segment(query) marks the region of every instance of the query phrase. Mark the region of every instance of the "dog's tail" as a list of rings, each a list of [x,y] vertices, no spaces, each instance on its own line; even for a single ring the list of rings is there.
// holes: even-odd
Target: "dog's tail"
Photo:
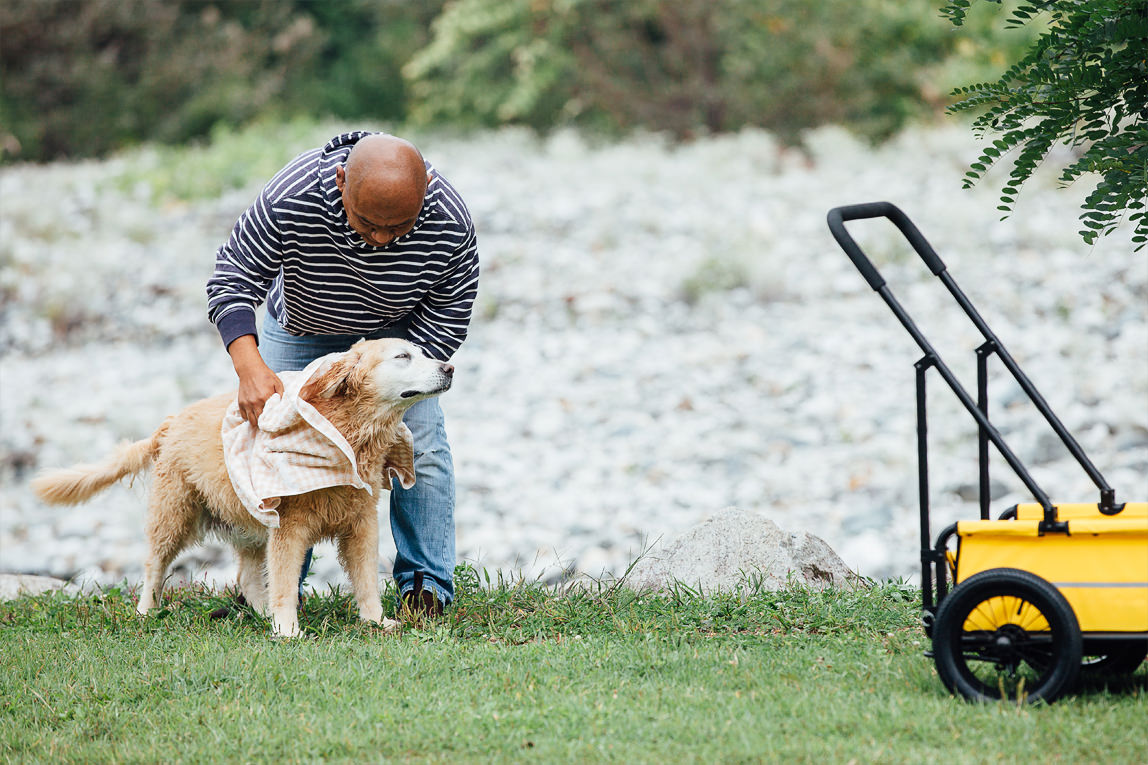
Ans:
[[[74,505],[85,501],[124,477],[133,476],[145,470],[151,463],[158,449],[160,437],[166,427],[166,422],[149,438],[135,442],[123,442],[102,463],[76,465],[72,467],[41,472],[31,483],[33,491],[47,504]]]

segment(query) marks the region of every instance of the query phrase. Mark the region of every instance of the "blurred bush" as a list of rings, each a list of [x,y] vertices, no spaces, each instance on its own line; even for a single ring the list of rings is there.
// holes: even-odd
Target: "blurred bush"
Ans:
[[[0,8],[0,60],[3,64],[3,116],[8,151],[30,159],[96,155],[143,138],[172,142],[202,134],[218,121],[242,122],[273,105],[293,72],[310,65],[317,53],[317,30],[307,17],[281,13],[273,3],[227,4],[218,6],[150,0],[6,0]]]
[[[119,173],[115,178],[115,187],[124,192],[150,197],[157,204],[215,199],[227,192],[266,182],[293,156],[324,143],[343,128],[337,123],[296,118],[284,119],[259,119],[240,128],[234,128],[222,123],[212,128],[206,140],[184,145],[149,144],[120,154]]]
[[[99,155],[141,141],[177,143],[208,134],[215,125],[239,126],[263,115],[325,115],[348,117],[402,118],[406,108],[401,66],[425,42],[430,22],[437,14],[442,2],[405,3],[398,0],[341,0],[332,3],[303,0],[251,0],[213,3],[202,0],[4,0],[0,7],[0,149],[7,158],[35,160]]]
[[[282,104],[285,110],[317,117],[356,118],[397,122],[405,119],[408,106],[407,86],[401,74],[402,66],[429,41],[431,22],[442,12],[444,0],[292,0],[278,5],[292,6],[297,14],[306,14],[323,38],[317,57],[309,67],[289,81]]]
[[[751,125],[766,128],[787,139],[817,124],[841,123],[875,140],[889,136],[910,119],[942,108],[953,83],[944,70],[958,62],[967,69],[969,59],[998,65],[1030,41],[1024,34],[1003,35],[983,21],[970,21],[969,38],[984,44],[963,47],[930,3],[890,3],[883,0],[628,0],[461,0],[448,4],[434,24],[433,40],[403,68],[412,88],[411,118],[418,122],[487,126],[512,122],[543,128],[567,122],[619,129],[638,127],[668,131],[681,137],[700,131],[728,131]]]
[[[760,125],[788,139],[814,124],[841,123],[877,140],[911,119],[944,108],[951,89],[997,57],[997,66],[1028,43],[1024,32],[1003,33],[970,19],[962,36],[955,36],[932,3],[891,3],[880,0],[580,0],[280,0],[5,0],[0,11],[0,150],[7,159],[39,160],[98,155],[138,142],[178,143],[209,134],[217,124],[234,128],[258,118],[321,117],[473,127],[514,123],[544,129],[569,123],[614,131],[644,128],[680,136]],[[955,67],[963,69],[958,79],[945,74]]]

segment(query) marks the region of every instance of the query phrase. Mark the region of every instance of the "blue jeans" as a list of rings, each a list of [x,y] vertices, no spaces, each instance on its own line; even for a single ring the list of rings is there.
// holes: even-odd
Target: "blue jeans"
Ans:
[[[417,402],[407,412],[403,420],[413,434],[416,484],[410,489],[404,489],[394,480],[390,495],[390,522],[397,553],[393,573],[401,595],[413,589],[416,572],[423,572],[423,588],[432,590],[444,605],[453,600],[453,574],[455,562],[455,483],[452,456],[446,434],[443,413],[436,397]],[[272,317],[267,316],[262,326],[259,349],[263,359],[274,372],[301,370],[314,359],[329,353],[347,351],[362,336],[356,335],[329,335],[295,336],[282,329]],[[406,336],[405,329],[399,326],[368,335],[367,339]],[[307,550],[299,585],[309,570],[312,551]]]

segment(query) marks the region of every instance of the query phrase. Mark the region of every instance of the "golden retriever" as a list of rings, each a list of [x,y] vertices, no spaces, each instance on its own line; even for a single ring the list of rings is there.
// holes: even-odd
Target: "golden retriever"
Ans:
[[[351,486],[338,486],[281,498],[278,529],[264,526],[240,503],[225,466],[220,425],[236,393],[204,399],[167,418],[149,439],[123,444],[102,463],[44,472],[33,481],[33,488],[44,501],[54,504],[78,504],[122,478],[153,468],[146,533],[149,551],[137,610],[143,615],[155,606],[169,566],[181,551],[213,533],[232,544],[238,556],[238,589],[252,606],[271,615],[275,636],[298,635],[297,582],[306,549],[322,539],[334,539],[341,563],[350,580],[362,619],[392,628],[398,623],[383,617],[378,583],[378,523],[376,505],[381,488],[390,489],[390,475],[398,475],[406,486],[414,481],[413,450],[402,416],[413,403],[448,390],[453,380],[453,366],[427,358],[417,346],[400,339],[360,341],[344,354],[334,354],[322,364],[299,394],[343,434],[356,455],[360,476],[374,494]]]

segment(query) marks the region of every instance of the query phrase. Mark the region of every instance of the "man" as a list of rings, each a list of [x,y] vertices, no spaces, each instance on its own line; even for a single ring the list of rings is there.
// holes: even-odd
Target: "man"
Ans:
[[[466,337],[479,274],[475,229],[461,197],[409,142],[381,133],[352,132],[337,136],[323,147],[303,153],[275,175],[236,224],[227,242],[217,251],[215,270],[207,285],[209,317],[217,327],[239,378],[239,411],[254,427],[267,399],[284,390],[276,372],[303,369],[313,358],[347,349],[360,338],[402,337],[420,346],[432,358],[448,361]],[[452,600],[455,557],[453,462],[437,397],[414,404],[403,419],[414,435],[416,484],[410,491],[393,484],[390,499],[391,526],[397,551],[393,573],[405,606],[417,613],[436,615]],[[265,300],[268,312],[260,334],[256,329],[255,308]],[[312,557],[309,549],[302,571],[305,577]]]

